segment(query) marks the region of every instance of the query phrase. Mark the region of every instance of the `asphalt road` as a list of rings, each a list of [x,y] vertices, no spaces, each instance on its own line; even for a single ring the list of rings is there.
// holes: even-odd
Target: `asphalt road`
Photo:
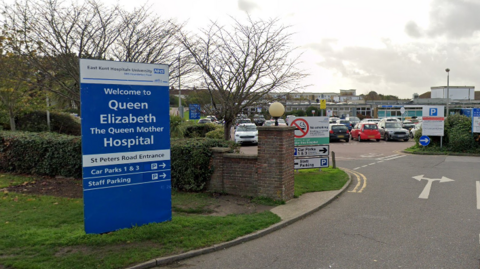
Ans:
[[[351,141],[331,143],[330,151],[335,151],[337,166],[347,169],[352,176],[352,183],[347,191],[336,200],[321,210],[285,228],[258,239],[228,249],[182,261],[173,265],[160,268],[303,268],[479,268],[480,251],[480,217],[479,213],[480,185],[479,173],[480,157],[459,157],[410,155],[399,152],[405,148],[411,146],[414,142],[363,142]]]

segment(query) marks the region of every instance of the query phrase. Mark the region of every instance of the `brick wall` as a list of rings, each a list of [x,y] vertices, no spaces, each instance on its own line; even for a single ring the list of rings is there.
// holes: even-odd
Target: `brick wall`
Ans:
[[[258,154],[254,155],[227,153],[228,149],[220,148],[213,148],[214,153],[210,164],[214,167],[214,173],[206,190],[231,194],[258,197],[267,197],[276,200],[281,200],[286,201],[293,198],[294,192],[294,127],[288,127],[278,126],[276,127],[258,127],[259,135]]]

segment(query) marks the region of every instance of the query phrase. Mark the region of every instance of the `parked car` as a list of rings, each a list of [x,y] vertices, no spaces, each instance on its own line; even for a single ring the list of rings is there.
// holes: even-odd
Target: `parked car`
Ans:
[[[248,118],[241,118],[237,119],[235,124],[234,126],[235,130],[237,128],[239,124],[252,123],[250,119]]]
[[[350,123],[352,127],[353,128],[356,124],[360,122],[360,119],[357,117],[350,117],[352,116],[346,118],[346,120],[350,121]]]
[[[349,138],[350,138],[348,127],[343,124],[329,124],[329,133],[330,141],[346,140],[345,141],[345,142],[349,142]]]
[[[203,118],[198,121],[199,124],[204,124],[211,123],[213,122],[209,119],[207,118]]]
[[[287,126],[287,125],[284,119],[278,119],[278,125],[281,126]]]
[[[422,132],[420,131],[422,127],[422,122],[418,122],[420,123],[416,124],[414,128],[410,130],[410,138],[414,138],[414,137],[417,131],[418,132]]]
[[[258,126],[262,126],[265,121],[265,117],[262,115],[255,114],[253,118],[253,122]]]
[[[345,119],[338,119],[336,123],[338,124],[342,124],[346,126],[350,132],[352,129],[352,124],[350,123],[351,122]]]
[[[211,120],[211,122],[216,123],[217,121],[217,120],[216,116],[211,115],[207,115],[209,116],[206,116],[206,118]]]
[[[409,132],[409,131],[404,129],[401,122],[391,121],[387,121],[381,120],[378,124],[378,128],[381,135],[381,139],[385,139],[385,141],[392,140],[401,140],[408,141],[410,137]]]
[[[237,126],[235,133],[235,143],[243,144],[245,143],[249,143],[258,144],[258,133],[257,126],[253,123],[242,123]]]
[[[377,118],[366,118],[360,121],[363,123],[364,122],[377,123],[381,120]]]
[[[403,120],[402,127],[410,132],[412,128],[413,129],[415,127],[415,123],[413,123],[413,122],[409,120],[405,120],[404,122]]]
[[[378,141],[376,142],[380,141],[381,136],[376,123],[362,122],[364,123],[359,123],[355,125],[350,134],[351,139],[354,140],[358,140],[359,142],[372,139]]]
[[[262,126],[274,126],[275,125],[275,121],[273,120],[266,120],[263,124]]]
[[[337,117],[330,117],[329,120],[329,124],[335,124],[339,118]]]
[[[294,118],[297,116],[293,115],[287,115],[285,120],[287,125],[290,126],[292,121],[296,119]]]

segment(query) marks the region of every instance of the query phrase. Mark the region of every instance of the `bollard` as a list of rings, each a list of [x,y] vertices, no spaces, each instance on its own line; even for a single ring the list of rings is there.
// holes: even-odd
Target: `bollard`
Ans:
[[[335,154],[336,153],[332,151],[331,156],[332,154],[332,161],[333,167],[335,170],[336,167]]]

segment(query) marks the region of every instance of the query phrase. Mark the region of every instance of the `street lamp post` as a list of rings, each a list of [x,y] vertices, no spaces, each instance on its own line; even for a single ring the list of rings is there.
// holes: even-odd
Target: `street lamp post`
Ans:
[[[269,110],[270,115],[275,119],[275,126],[279,126],[278,123],[278,118],[282,116],[284,113],[285,109],[283,105],[279,102],[275,102],[270,105]]]
[[[179,97],[179,115],[183,120],[184,115],[183,106],[182,107],[181,96],[181,80],[180,63],[180,53],[179,51],[178,60],[178,79]]]
[[[447,72],[447,98],[446,111],[446,115],[448,118],[449,114],[449,73],[450,69],[448,67],[445,71]]]

